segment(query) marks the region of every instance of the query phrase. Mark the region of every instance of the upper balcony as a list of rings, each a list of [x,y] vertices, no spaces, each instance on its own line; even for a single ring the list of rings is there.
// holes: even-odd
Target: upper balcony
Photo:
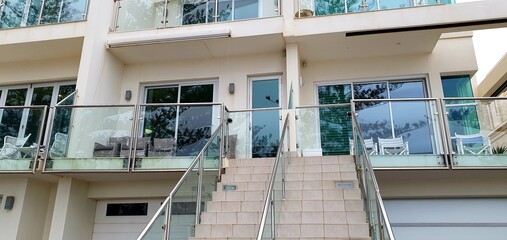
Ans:
[[[284,33],[286,41],[297,43],[301,46],[300,51],[301,58],[309,61],[314,60],[341,59],[409,54],[431,53],[443,34],[502,27],[507,26],[507,1],[489,0],[466,2],[439,0],[346,0],[295,0],[292,15],[295,19],[292,28]]]
[[[239,0],[209,1],[185,1],[181,0],[177,1],[159,0],[120,0],[116,2],[117,11],[115,21],[114,31],[118,32],[139,30],[169,28],[189,25],[231,21],[271,17],[279,15],[279,1]]]
[[[47,24],[52,24],[70,22],[86,20],[86,13],[88,4],[88,0],[7,0],[0,0],[0,29],[26,27]]]

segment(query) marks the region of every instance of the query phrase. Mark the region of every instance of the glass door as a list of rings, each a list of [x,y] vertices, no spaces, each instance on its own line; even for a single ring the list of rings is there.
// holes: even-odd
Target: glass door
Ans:
[[[213,107],[210,105],[188,105],[186,106],[147,106],[145,110],[144,125],[142,132],[142,137],[149,137],[152,144],[163,139],[172,139],[176,144],[175,154],[179,156],[193,156],[199,153],[211,136],[213,128]],[[156,87],[148,87],[146,91],[146,103],[160,104],[165,103],[212,103],[215,97],[214,88],[214,84],[187,85],[175,85]]]
[[[275,157],[278,149],[280,132],[280,117],[279,110],[258,110],[252,112],[251,125],[250,129],[252,138],[252,158]],[[251,109],[275,108],[280,107],[280,103],[279,78],[264,78],[262,79],[253,79],[251,82]]]

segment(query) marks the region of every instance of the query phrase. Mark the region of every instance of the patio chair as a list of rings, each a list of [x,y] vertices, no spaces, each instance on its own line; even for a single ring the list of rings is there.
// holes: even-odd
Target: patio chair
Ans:
[[[24,145],[27,141],[31,134],[29,134],[29,135],[23,138],[18,138],[6,135],[4,138],[4,144],[1,150],[0,151],[0,159],[5,159],[7,158],[16,159],[20,157],[20,152],[19,154],[18,148],[23,147]]]
[[[485,137],[481,133],[466,135],[455,134],[458,155],[459,154],[472,154],[476,155],[481,154],[492,154],[492,146],[489,138]]]
[[[56,133],[55,136],[54,140],[49,150],[49,154],[50,158],[58,158],[65,157],[67,148],[68,136],[67,134],[61,133]]]
[[[364,139],[365,148],[369,155],[377,155],[378,153],[378,145],[373,140],[373,138],[368,138],[370,139]],[[354,147],[355,145],[353,139],[349,139],[349,145],[350,155],[354,155],[355,148]]]
[[[402,137],[397,137],[399,138],[388,138],[386,139],[382,138],[378,138],[379,149],[379,153],[382,155],[407,155],[409,154],[409,150],[408,141],[404,141]]]

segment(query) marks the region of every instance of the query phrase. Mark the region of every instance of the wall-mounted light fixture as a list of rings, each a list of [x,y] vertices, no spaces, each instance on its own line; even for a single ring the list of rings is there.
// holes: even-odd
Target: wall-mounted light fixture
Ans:
[[[4,209],[8,210],[12,210],[14,205],[15,197],[13,196],[7,196],[5,202]]]
[[[125,100],[130,101],[132,97],[132,91],[130,90],[126,90],[125,95]]]
[[[234,94],[235,90],[235,84],[233,83],[229,83],[229,92],[230,94]]]

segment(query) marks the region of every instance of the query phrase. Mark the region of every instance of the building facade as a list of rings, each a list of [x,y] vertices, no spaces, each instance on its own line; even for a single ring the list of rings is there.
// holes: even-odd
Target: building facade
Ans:
[[[500,0],[467,1],[371,0],[277,0],[182,1],[146,0],[0,0],[0,136],[3,147],[0,153],[0,227],[3,239],[135,239],[179,181],[188,166],[204,147],[213,146],[216,130],[224,131],[222,139],[228,149],[206,150],[207,156],[215,154],[216,158],[204,161],[204,168],[228,167],[231,159],[276,158],[284,121],[288,117],[289,150],[297,157],[348,155],[354,152],[351,113],[357,118],[365,146],[371,159],[396,239],[503,239],[507,232],[507,158],[505,152],[506,99],[475,86],[474,74],[478,70],[472,39],[474,30],[505,27],[507,23],[507,2]],[[179,216],[195,213],[190,200],[181,200]],[[506,69],[499,67],[487,77],[505,80]],[[390,148],[385,139],[402,141]]]

